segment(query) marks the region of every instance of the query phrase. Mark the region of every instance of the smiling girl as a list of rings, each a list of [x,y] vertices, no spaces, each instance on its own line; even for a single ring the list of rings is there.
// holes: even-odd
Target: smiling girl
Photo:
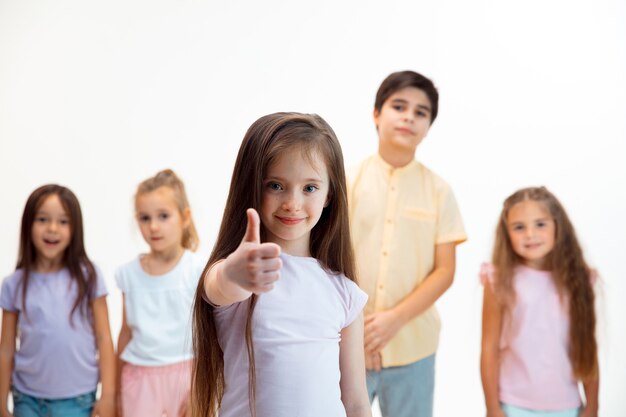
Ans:
[[[88,417],[92,416],[113,417],[115,413],[115,359],[109,325],[106,298],[107,290],[101,273],[88,258],[84,247],[82,215],[78,199],[68,188],[52,184],[37,188],[27,200],[22,219],[17,270],[3,281],[0,302],[2,309],[2,335],[0,343],[0,417],[62,416]],[[7,408],[7,396],[12,387],[13,414]],[[96,402],[96,389],[99,381],[102,382],[100,399]]]

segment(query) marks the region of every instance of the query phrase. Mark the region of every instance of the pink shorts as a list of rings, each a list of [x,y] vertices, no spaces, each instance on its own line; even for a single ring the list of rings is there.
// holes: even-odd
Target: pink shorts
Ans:
[[[159,366],[140,366],[127,363],[123,364],[121,379],[121,397],[123,417],[182,417],[191,413],[188,409],[191,381],[192,360],[169,365]]]

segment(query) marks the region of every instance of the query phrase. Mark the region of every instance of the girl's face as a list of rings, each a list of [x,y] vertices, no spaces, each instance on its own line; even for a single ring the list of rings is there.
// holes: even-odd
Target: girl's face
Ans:
[[[535,269],[545,269],[547,257],[554,247],[555,241],[555,223],[546,206],[540,202],[529,200],[525,200],[514,205],[510,208],[507,219],[507,228],[514,252],[522,258],[524,264]]]
[[[62,265],[64,254],[71,240],[71,225],[70,218],[62,204],[57,194],[47,196],[37,211],[32,225],[31,234],[34,247],[35,245],[37,267],[45,271],[57,269]]]
[[[151,252],[162,253],[166,253],[182,249],[182,238],[185,227],[189,225],[190,214],[188,209],[181,213],[176,203],[174,192],[170,187],[159,187],[153,191],[139,195],[136,199],[136,216],[140,230],[144,239],[150,247]]]
[[[263,193],[260,217],[267,232],[268,241],[279,244],[283,250],[289,254],[297,256],[310,256],[310,232],[317,223],[327,202],[329,187],[329,180],[326,165],[319,152],[313,152],[309,161],[299,147],[294,147],[281,155],[269,169],[266,176],[263,180]]]

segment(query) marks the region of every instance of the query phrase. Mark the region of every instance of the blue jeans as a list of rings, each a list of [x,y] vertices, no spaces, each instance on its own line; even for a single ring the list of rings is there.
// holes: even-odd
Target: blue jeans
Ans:
[[[14,417],[90,417],[95,401],[96,393],[94,392],[65,399],[42,399],[25,394],[15,389],[12,390],[13,402],[13,413]]]
[[[579,409],[575,409],[560,411],[538,411],[515,407],[506,404],[502,404],[502,408],[505,413],[507,417],[577,417],[581,410]]]
[[[411,364],[403,366],[384,368],[380,371],[367,371],[367,384],[370,403],[378,396],[382,417],[432,417],[433,411],[435,355],[434,354]]]

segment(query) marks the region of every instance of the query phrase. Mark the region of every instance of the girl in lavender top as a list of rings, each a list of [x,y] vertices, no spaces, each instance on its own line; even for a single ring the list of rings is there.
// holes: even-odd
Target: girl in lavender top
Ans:
[[[108,318],[106,298],[107,292],[101,273],[88,258],[83,243],[83,230],[81,209],[76,197],[68,188],[52,184],[37,188],[27,200],[22,219],[18,261],[16,271],[3,280],[0,296],[0,306],[3,310],[0,349],[0,416],[30,417],[39,416],[113,417],[115,413],[115,359]],[[11,389],[13,400],[13,412],[8,409],[8,394]],[[99,380],[102,384],[100,399],[96,401],[96,390]]]
[[[595,331],[594,290],[595,272],[586,264],[573,227],[563,207],[552,193],[543,187],[520,189],[505,200],[497,227],[492,264],[484,264],[481,273],[484,288],[481,370],[488,417],[597,417],[599,376]],[[581,400],[578,389],[581,382],[585,393],[585,405]]]
[[[372,417],[365,382],[362,309],[368,297],[354,283],[355,273],[349,232],[345,178],[341,148],[331,128],[320,116],[292,113],[275,113],[260,118],[250,127],[243,140],[235,166],[219,235],[196,293],[194,308],[194,349],[195,357],[192,390],[192,416],[257,417]]]

